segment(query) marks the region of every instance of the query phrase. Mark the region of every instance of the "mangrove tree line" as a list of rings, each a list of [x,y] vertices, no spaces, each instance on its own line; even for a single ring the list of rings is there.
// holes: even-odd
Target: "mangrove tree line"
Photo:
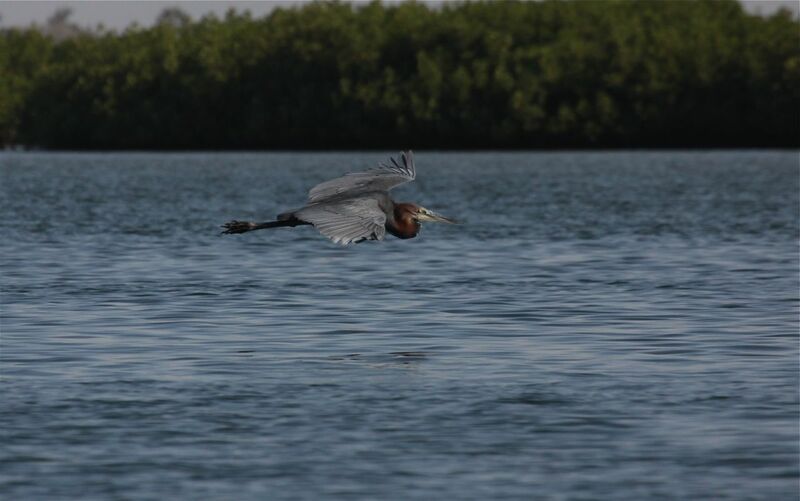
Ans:
[[[420,3],[384,4],[313,3],[276,9],[262,19],[231,10],[224,18],[209,16],[194,21],[175,9],[164,13],[153,27],[131,27],[123,31],[68,29],[55,34],[39,27],[4,29],[0,38],[0,142],[5,145],[68,149],[190,149],[443,148],[682,147],[796,146],[800,143],[800,23],[785,11],[769,17],[747,14],[736,1],[610,1],[472,2],[432,6]]]

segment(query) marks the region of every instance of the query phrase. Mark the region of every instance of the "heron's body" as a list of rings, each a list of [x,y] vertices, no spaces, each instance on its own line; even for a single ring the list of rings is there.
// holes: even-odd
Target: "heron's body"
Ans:
[[[400,184],[411,181],[416,177],[412,151],[401,153],[401,162],[391,159],[391,164],[382,164],[377,168],[364,172],[359,172],[321,183],[310,190],[306,207],[280,214],[276,221],[261,223],[234,221],[224,224],[225,234],[242,233],[259,229],[312,225],[334,242],[342,244],[356,243],[366,240],[382,240],[387,232],[401,239],[414,238],[419,232],[422,221],[436,221],[453,223],[453,221],[412,203],[396,203],[389,195],[388,190]]]

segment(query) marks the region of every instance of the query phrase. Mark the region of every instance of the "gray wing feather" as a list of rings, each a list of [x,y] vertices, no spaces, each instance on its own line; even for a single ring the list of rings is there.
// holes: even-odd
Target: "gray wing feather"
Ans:
[[[415,168],[412,151],[400,153],[400,161],[390,157],[389,163],[380,163],[378,167],[362,172],[350,173],[342,177],[327,181],[317,185],[309,191],[308,203],[314,203],[344,195],[349,195],[374,191],[386,191],[398,185],[415,180]]]
[[[311,223],[324,235],[336,243],[344,245],[355,243],[365,240],[382,240],[385,235],[385,229],[386,215],[380,207],[377,199],[371,198],[356,198],[345,200],[319,203],[310,205],[294,212],[294,216],[301,220]]]

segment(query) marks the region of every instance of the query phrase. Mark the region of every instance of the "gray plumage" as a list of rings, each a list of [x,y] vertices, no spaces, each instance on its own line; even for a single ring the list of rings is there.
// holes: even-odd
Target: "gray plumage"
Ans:
[[[330,239],[335,243],[345,245],[366,240],[382,240],[385,235],[385,226],[387,217],[384,207],[391,211],[393,206],[387,194],[378,192],[372,193],[367,192],[359,195],[355,198],[343,198],[338,193],[337,198],[325,199],[309,205],[291,213],[280,215],[279,219],[291,217],[313,224],[322,234]]]
[[[320,202],[344,195],[351,195],[369,192],[386,192],[394,187],[414,180],[416,174],[412,151],[401,152],[400,163],[394,158],[389,159],[391,164],[380,163],[378,167],[364,172],[350,173],[342,177],[327,181],[314,186],[309,192],[307,202],[311,204]]]
[[[344,176],[318,184],[309,191],[307,205],[300,209],[278,215],[278,220],[287,220],[294,218],[313,224],[322,234],[336,243],[344,245],[369,240],[382,240],[386,234],[385,225],[388,217],[393,217],[394,204],[387,192],[394,187],[414,180],[416,174],[412,151],[400,153],[400,161],[390,157],[389,163],[380,163],[378,167],[362,172],[349,173]]]
[[[234,220],[222,226],[225,234],[237,234],[261,229],[313,225],[324,235],[336,243],[345,245],[368,240],[382,240],[387,232],[401,239],[413,238],[418,234],[421,221],[455,222],[450,219],[412,203],[395,203],[390,197],[388,191],[394,187],[414,180],[416,175],[413,152],[401,152],[399,161],[392,157],[388,163],[381,163],[378,167],[367,171],[351,173],[341,177],[318,184],[309,191],[307,204],[302,208],[280,214],[276,220],[260,223]]]

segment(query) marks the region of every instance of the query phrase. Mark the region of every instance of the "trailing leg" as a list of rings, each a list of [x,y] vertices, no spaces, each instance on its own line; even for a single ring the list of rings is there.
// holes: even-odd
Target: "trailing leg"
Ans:
[[[224,231],[220,234],[238,234],[256,230],[280,227],[292,227],[300,225],[308,225],[312,224],[295,218],[259,223],[244,221],[233,220],[223,225]]]

